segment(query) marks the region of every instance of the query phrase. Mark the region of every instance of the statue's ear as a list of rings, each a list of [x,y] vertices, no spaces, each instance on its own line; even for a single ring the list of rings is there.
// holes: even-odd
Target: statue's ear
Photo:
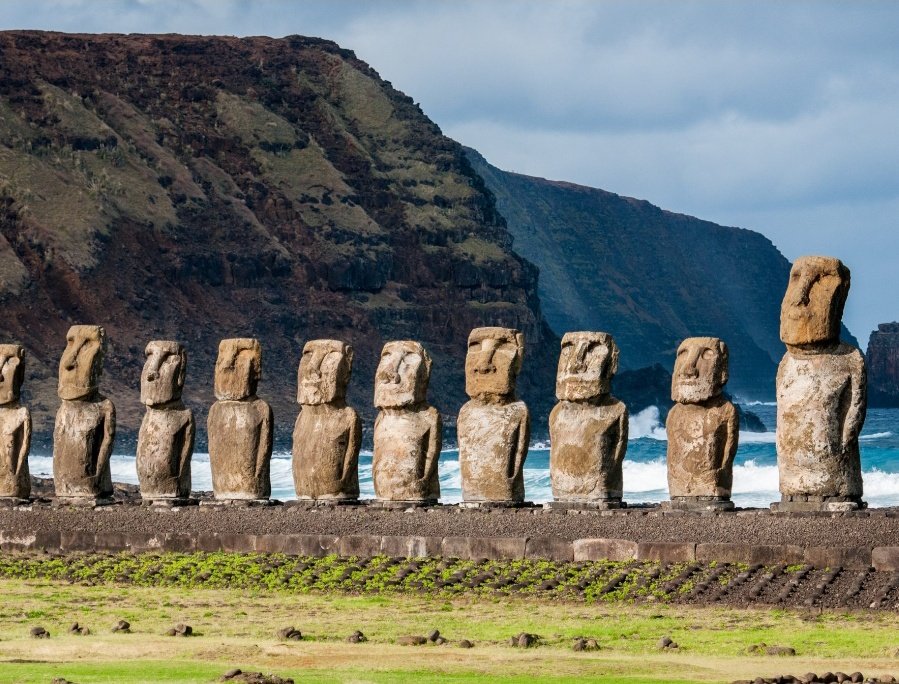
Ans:
[[[187,356],[185,347],[181,346],[179,352],[180,362],[181,360],[180,367],[177,382],[178,386],[183,387],[186,377]]]
[[[522,366],[525,347],[525,340],[523,332],[515,332],[515,340],[517,348],[517,352],[515,366],[516,375],[520,371]]]
[[[722,386],[728,382],[729,378],[729,351],[727,345],[723,340],[719,340],[718,344],[720,371],[720,381]]]
[[[619,368],[619,364],[620,350],[618,346],[610,336],[609,340],[611,351],[611,360],[610,371],[611,375],[617,374]]]
[[[346,360],[347,370],[347,374],[351,373],[352,369],[353,362],[354,356],[354,351],[352,346],[348,344],[344,344],[344,356]]]
[[[420,353],[423,360],[424,367],[425,371],[425,377],[429,379],[430,375],[432,366],[432,360],[430,356],[424,347],[420,345]]]

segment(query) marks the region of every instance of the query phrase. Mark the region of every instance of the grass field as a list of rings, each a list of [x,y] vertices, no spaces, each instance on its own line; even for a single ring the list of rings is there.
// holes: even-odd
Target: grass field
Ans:
[[[112,581],[11,577],[8,564],[0,588],[0,682],[50,682],[60,676],[78,683],[211,682],[232,667],[291,676],[298,682],[587,682],[721,682],[787,673],[859,670],[867,674],[899,673],[899,616],[891,612],[839,613],[687,607],[617,601],[567,601],[536,596],[388,593],[353,595],[337,590],[316,590],[300,593],[277,588],[212,588],[200,586],[138,586]],[[394,642],[403,635],[426,635],[435,628],[450,641],[447,645],[401,646]],[[796,657],[750,656],[746,649],[759,642],[794,647]],[[523,631],[539,634],[541,645],[530,649],[511,648],[507,639]],[[577,636],[596,637],[602,648],[594,652],[574,652],[570,645]],[[276,630],[290,625],[304,632],[303,641],[279,641]],[[195,637],[164,636],[178,622],[192,625]],[[668,635],[681,645],[677,651],[658,650],[657,641]],[[367,643],[349,644],[343,639],[358,628],[367,635]],[[30,627],[40,625],[52,633],[49,639],[30,638]],[[73,621],[91,628],[86,637],[67,633]],[[130,634],[110,632],[120,618],[132,624]],[[458,648],[460,638],[475,642],[474,649]]]

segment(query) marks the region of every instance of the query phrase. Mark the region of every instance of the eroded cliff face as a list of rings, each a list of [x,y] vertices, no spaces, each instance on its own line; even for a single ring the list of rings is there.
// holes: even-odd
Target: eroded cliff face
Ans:
[[[785,350],[779,338],[780,305],[789,277],[790,263],[765,236],[752,231],[724,226],[663,210],[647,202],[597,189],[506,172],[490,165],[475,151],[467,150],[470,161],[497,198],[497,205],[515,239],[515,250],[540,267],[539,290],[544,313],[553,330],[560,334],[569,330],[600,330],[612,333],[621,349],[621,368],[634,369],[660,364],[670,371],[679,342],[686,337],[705,335],[723,338],[730,348],[730,378],[727,389],[738,397],[773,398],[776,367]],[[843,327],[843,340],[857,343]]]
[[[869,405],[875,407],[899,407],[899,322],[879,324],[878,330],[872,332],[869,341],[866,356],[866,363],[868,371],[868,395]]]
[[[348,400],[372,423],[372,379],[383,342],[404,337],[421,341],[434,358],[430,397],[451,424],[465,396],[463,366],[467,335],[474,326],[495,325],[522,329],[528,342],[520,389],[541,426],[551,404],[558,341],[541,317],[535,267],[512,251],[512,240],[490,194],[461,151],[419,108],[350,52],[328,41],[295,36],[282,39],[0,32],[0,308],[0,337],[25,343],[30,355],[25,388],[40,433],[49,433],[57,406],[55,374],[67,327],[74,322],[103,324],[110,342],[102,388],[117,404],[121,429],[134,433],[143,414],[138,391],[144,348],[151,338],[183,341],[189,354],[185,401],[198,410],[198,426],[205,425],[218,340],[227,337],[257,337],[263,345],[261,395],[273,404],[278,436],[284,441],[296,416],[296,369],[304,341],[322,337],[346,340],[357,350]]]

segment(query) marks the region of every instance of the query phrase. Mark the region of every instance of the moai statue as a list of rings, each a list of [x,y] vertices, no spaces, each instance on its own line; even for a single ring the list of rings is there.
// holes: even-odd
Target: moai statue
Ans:
[[[622,464],[627,449],[628,429],[628,412],[624,403],[611,395],[611,381],[618,368],[619,350],[611,335],[601,332],[570,332],[563,335],[557,374],[556,395],[559,401],[550,414],[549,423],[551,441],[550,472],[554,500],[547,508],[585,507],[604,508],[622,508],[623,479]]]
[[[457,422],[463,505],[476,506],[485,504],[514,505],[524,501],[523,467],[527,455],[530,433],[529,412],[524,402],[516,399],[515,392],[516,379],[521,367],[524,348],[523,334],[518,330],[496,327],[474,328],[469,337],[465,366],[466,392],[471,398],[460,410]]]
[[[735,507],[730,499],[733,475],[733,461],[738,447],[739,417],[734,405],[721,394],[728,379],[728,347],[721,339],[710,337],[686,338],[678,348],[672,379],[671,398],[675,403],[666,420],[669,500],[667,507],[684,510],[730,510]]]
[[[851,510],[864,506],[858,438],[866,415],[866,367],[861,351],[839,339],[842,314],[850,285],[850,272],[838,259],[820,256],[808,256],[797,259],[792,268],[781,310],[780,337],[788,348],[778,368],[776,383],[777,407],[777,447],[781,501],[773,505],[776,510]]]
[[[105,331],[102,327],[91,325],[75,325],[70,328],[67,335],[67,345],[59,365],[58,396],[63,400],[55,419],[53,454],[54,485],[57,498],[75,503],[98,504],[111,502],[113,490],[109,460],[113,449],[116,423],[115,407],[111,401],[100,394],[98,388],[106,345]]]
[[[361,421],[356,411],[346,404],[345,397],[352,370],[353,350],[349,344],[335,340],[312,340],[305,344],[298,371],[298,402],[301,406],[293,434],[293,473],[296,493],[299,500],[319,500],[335,502],[354,502],[359,498],[358,457],[361,444]]]
[[[0,498],[11,499],[29,499],[31,490],[31,484],[28,463],[32,429],[30,410],[19,403],[21,386],[24,378],[25,354],[24,347],[16,344],[0,344],[0,441],[2,452],[2,469],[0,469]]]
[[[392,341],[384,345],[375,378],[374,403],[380,410],[374,426],[373,480],[376,497],[380,502],[437,503],[440,492],[437,466],[442,443],[442,421],[438,411],[427,404],[426,398],[432,361],[422,345],[413,341]]]
[[[186,354],[182,345],[173,341],[150,341],[145,350],[146,360],[141,377],[141,400],[147,407],[139,432],[136,463],[142,498],[146,501],[184,501],[190,498],[191,476],[191,461],[195,432],[195,423],[192,411],[184,406],[181,399],[186,370]]]
[[[214,392],[217,400],[210,409],[207,423],[209,455],[215,499],[225,501],[267,500],[271,495],[270,464],[273,445],[273,415],[270,406],[255,395],[261,374],[261,346],[257,340],[248,338],[234,338],[221,340],[215,368]]]

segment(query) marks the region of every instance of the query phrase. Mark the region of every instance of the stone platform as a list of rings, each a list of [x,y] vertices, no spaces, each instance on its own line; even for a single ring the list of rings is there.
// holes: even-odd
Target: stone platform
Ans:
[[[193,506],[157,509],[129,502],[89,509],[37,503],[27,506],[0,509],[0,550],[90,551],[194,551],[279,552],[295,555],[319,556],[333,554],[364,557],[382,554],[397,557],[433,556],[480,559],[542,558],[561,561],[596,560],[714,561],[755,564],[804,563],[814,567],[873,568],[899,572],[899,508],[830,513],[780,513],[757,509],[728,512],[687,512],[648,507],[598,511],[548,511],[540,507],[473,510],[447,505],[424,509],[386,510],[362,505],[325,508],[290,506],[247,508]]]

